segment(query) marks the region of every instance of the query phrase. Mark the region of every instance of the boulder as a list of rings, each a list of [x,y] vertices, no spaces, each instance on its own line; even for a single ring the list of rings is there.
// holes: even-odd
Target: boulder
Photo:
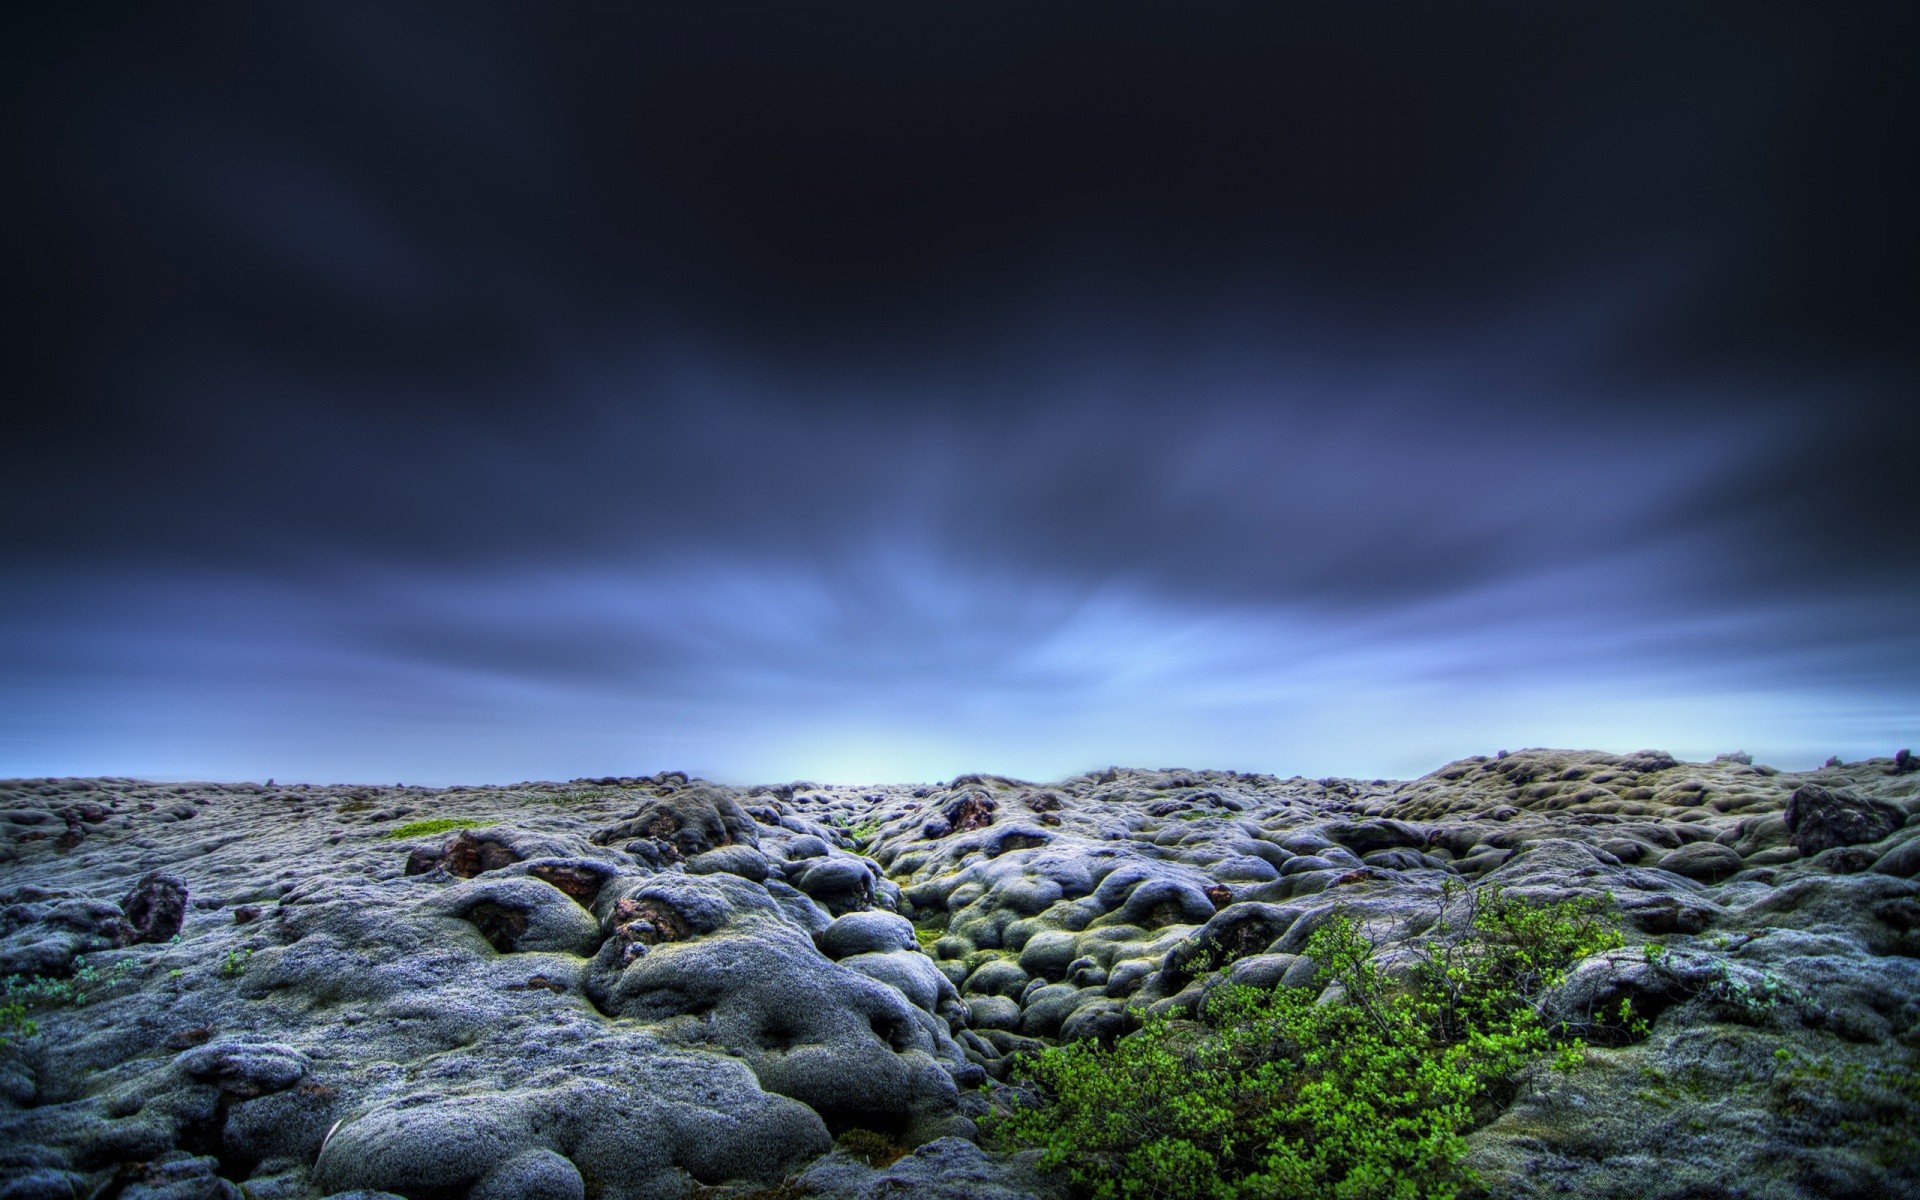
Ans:
[[[410,853],[404,868],[404,874],[409,876],[425,874],[438,870],[462,878],[472,878],[483,873],[502,869],[520,861],[522,857],[495,836],[481,836],[470,830],[462,830],[446,841],[437,849],[417,848]]]
[[[967,1000],[970,1027],[976,1029],[1015,1030],[1018,1026],[1021,1013],[1019,1006],[1013,999],[999,995],[976,995]]]
[[[758,825],[731,796],[718,788],[699,786],[651,800],[622,821],[594,832],[592,842],[601,845],[637,840],[655,842],[672,861],[680,861],[719,847],[739,844],[757,847],[759,842]]]
[[[1905,823],[1905,812],[1888,802],[1847,789],[1808,783],[1796,788],[1783,814],[1794,846],[1806,855],[1814,855],[1832,848],[1879,841],[1900,828]]]
[[[534,875],[478,878],[453,887],[428,902],[429,909],[470,922],[496,951],[503,953],[550,951],[581,955],[591,955],[601,942],[601,924],[571,896]]]
[[[917,950],[918,944],[912,924],[897,914],[875,911],[852,912],[836,919],[816,940],[823,953],[836,961],[856,955],[903,950]]]
[[[1870,869],[1876,873],[1911,878],[1920,874],[1920,836],[1915,836],[1894,845],[1873,862]]]
[[[686,860],[686,871],[695,874],[729,873],[754,882],[762,882],[769,878],[772,869],[767,856],[755,847],[742,844],[735,844],[720,847],[697,854]]]
[[[1016,997],[1026,988],[1032,977],[1014,960],[1003,958],[990,958],[977,967],[966,979],[961,989],[966,996],[985,995]]]
[[[871,904],[874,892],[874,875],[863,860],[842,856],[807,859],[797,872],[789,871],[789,878],[793,886],[819,903],[835,916],[865,908]]]
[[[941,813],[947,832],[964,832],[993,824],[993,812],[999,807],[994,799],[982,792],[974,791],[965,794],[950,802]]]
[[[948,1015],[948,1005],[960,1003],[957,990],[928,957],[915,951],[894,950],[889,952],[872,952],[853,955],[842,960],[840,964],[897,990],[915,1007],[927,1013],[944,1017]]]
[[[225,1092],[234,1096],[252,1098],[284,1090],[299,1082],[309,1070],[309,1060],[305,1054],[289,1046],[271,1043],[221,1043],[203,1045],[180,1054],[175,1061],[184,1074],[197,1080],[215,1083]]]
[[[1667,853],[1659,862],[1659,868],[1702,883],[1714,883],[1741,870],[1744,864],[1740,855],[1730,847],[1710,842],[1695,842]]]
[[[161,869],[145,874],[119,903],[129,928],[125,938],[128,944],[165,942],[180,932],[184,921],[188,896],[187,884],[177,875]]]
[[[123,947],[131,943],[134,933],[124,910],[113,902],[82,897],[63,890],[28,888],[11,893],[10,903],[0,904],[0,976],[13,975],[66,976],[73,968],[75,957]]]
[[[548,1149],[538,1147],[514,1156],[490,1171],[469,1193],[468,1200],[584,1200],[586,1193],[585,1184],[577,1168],[566,1158]]]
[[[1324,832],[1329,838],[1359,855],[1365,855],[1374,851],[1401,848],[1419,849],[1426,843],[1426,834],[1405,822],[1389,819],[1355,823],[1336,823],[1325,827]]]

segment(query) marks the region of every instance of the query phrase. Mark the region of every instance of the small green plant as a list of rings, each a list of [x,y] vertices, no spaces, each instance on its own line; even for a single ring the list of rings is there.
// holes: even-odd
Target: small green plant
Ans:
[[[1552,1068],[1556,1071],[1565,1073],[1576,1069],[1584,1064],[1586,1053],[1585,1043],[1579,1039],[1573,1039],[1556,1047]]]
[[[13,975],[0,982],[0,1047],[38,1034],[38,1023],[27,1016],[31,1010],[84,1006],[100,992],[126,978],[136,966],[132,959],[121,959],[105,972],[87,962],[84,956],[75,956],[73,973],[65,978]]]
[[[915,928],[915,934],[916,940],[923,952],[931,955],[934,947],[946,934],[945,930]]]
[[[432,818],[408,823],[385,832],[380,836],[388,840],[403,840],[425,837],[460,829],[476,829],[498,824],[497,820],[474,820],[459,818]]]
[[[244,975],[253,951],[252,949],[231,948],[227,951],[218,968],[219,975],[223,978],[236,979]]]
[[[0,1049],[10,1045],[15,1041],[33,1037],[38,1033],[38,1023],[28,1017],[26,1004],[22,1000],[11,999],[0,1004]]]
[[[1580,959],[1624,944],[1596,902],[1535,903],[1491,887],[1442,897],[1442,918],[1402,971],[1388,973],[1366,928],[1338,912],[1313,934],[1305,949],[1320,969],[1314,987],[1263,991],[1243,986],[1216,987],[1198,1022],[1147,1016],[1140,1030],[1107,1048],[1088,1041],[1044,1049],[1021,1063],[1014,1090],[1026,1097],[989,1115],[989,1132],[1002,1146],[1038,1146],[1043,1167],[1063,1170],[1078,1194],[1108,1200],[1448,1200],[1470,1181],[1460,1164],[1468,1131],[1498,1108],[1521,1070],[1551,1052],[1570,1069],[1584,1052],[1584,1043],[1544,1023],[1535,1004]]]
[[[1638,1013],[1631,997],[1621,997],[1611,1027],[1625,1034],[1626,1040],[1637,1041],[1645,1039],[1651,1033],[1651,1023]]]
[[[85,956],[76,956],[73,961],[73,972],[66,978],[14,975],[0,983],[0,993],[9,1002],[18,1002],[30,1008],[83,1007],[100,992],[126,978],[136,965],[132,959],[122,959],[104,972],[86,960]]]
[[[1799,992],[1772,971],[1763,971],[1755,981],[1734,972],[1727,963],[1716,963],[1717,972],[1702,994],[1724,1006],[1738,1020],[1756,1024],[1764,1021],[1778,1008],[1795,1004],[1803,1000]]]

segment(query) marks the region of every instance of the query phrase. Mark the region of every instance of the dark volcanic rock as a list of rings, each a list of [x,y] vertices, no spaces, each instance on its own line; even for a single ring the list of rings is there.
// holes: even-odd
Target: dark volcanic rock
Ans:
[[[445,842],[439,850],[417,849],[411,853],[405,865],[404,874],[411,876],[439,870],[460,878],[472,878],[485,872],[501,870],[519,861],[519,855],[508,846],[494,838],[477,836],[474,832],[463,830]]]
[[[1890,835],[1905,822],[1905,813],[1892,804],[1845,789],[1834,789],[1810,783],[1797,788],[1785,807],[1785,822],[1796,848],[1804,854],[1813,855],[1833,848],[1877,841]]]
[[[720,847],[738,844],[757,846],[759,840],[756,823],[732,797],[715,788],[700,785],[646,803],[626,819],[595,832],[593,842],[603,845],[635,839],[655,842],[667,849],[674,862]]]
[[[949,832],[963,832],[991,825],[997,804],[994,799],[980,792],[970,792],[950,803],[943,811],[942,816]]]
[[[177,875],[166,871],[153,871],[142,877],[120,902],[128,927],[126,941],[130,944],[164,942],[180,932],[186,913],[188,894],[187,884]]]

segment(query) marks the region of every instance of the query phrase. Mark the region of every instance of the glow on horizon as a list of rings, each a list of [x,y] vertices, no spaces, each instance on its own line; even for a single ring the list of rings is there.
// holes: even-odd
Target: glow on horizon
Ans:
[[[1462,594],[1363,612],[1199,605],[1116,583],[1089,588],[957,562],[915,545],[834,567],[710,558],[673,574],[588,570],[486,575],[356,572],[352,592],[300,591],[211,577],[120,587],[39,611],[74,614],[70,628],[49,619],[14,647],[0,699],[10,718],[0,740],[0,776],[91,775],[324,782],[493,783],[682,770],[736,784],[805,778],[823,784],[926,782],[973,770],[1047,780],[1109,765],[1235,769],[1284,775],[1410,778],[1467,755],[1536,744],[1621,751],[1655,746],[1694,760],[1737,749],[1787,770],[1892,752],[1920,723],[1915,699],[1845,675],[1846,646],[1825,678],[1776,668],[1753,650],[1810,613],[1763,609],[1705,618],[1633,599],[1607,580],[1645,576],[1614,562],[1520,576]]]

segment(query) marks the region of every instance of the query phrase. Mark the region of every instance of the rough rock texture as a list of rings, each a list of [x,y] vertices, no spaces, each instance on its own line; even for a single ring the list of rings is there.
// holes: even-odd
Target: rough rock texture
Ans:
[[[1224,979],[1266,987],[1311,984],[1308,937],[1340,909],[1366,919],[1387,952],[1430,926],[1444,883],[1497,884],[1540,898],[1610,893],[1631,948],[1583,964],[1549,1003],[1574,1022],[1630,996],[1656,1018],[1644,1042],[1590,1051],[1578,1070],[1536,1073],[1470,1141],[1470,1159],[1491,1196],[1779,1197],[1920,1195],[1912,1075],[1920,1032],[1920,775],[1887,758],[1790,775],[1744,760],[1532,750],[1462,760],[1408,783],[1112,768],[1041,786],[980,774],[929,787],[728,789],[677,774],[461,789],[153,784],[124,778],[0,782],[0,973],[21,978],[37,1034],[11,1027],[0,1053],[0,1197],[600,1198],[776,1195],[1034,1197],[1060,1194],[1025,1158],[975,1146],[975,1123],[1018,1053],[1054,1039],[1123,1037],[1144,1010],[1187,1012]],[[881,1168],[833,1147],[852,1129],[911,1152]],[[416,837],[409,823],[447,818],[472,827]]]
[[[1794,846],[1804,854],[1811,855],[1838,847],[1879,841],[1901,827],[1907,815],[1903,810],[1884,801],[1845,789],[1835,789],[1816,784],[1806,784],[1795,790],[1783,814],[1785,825],[1791,835]]]

